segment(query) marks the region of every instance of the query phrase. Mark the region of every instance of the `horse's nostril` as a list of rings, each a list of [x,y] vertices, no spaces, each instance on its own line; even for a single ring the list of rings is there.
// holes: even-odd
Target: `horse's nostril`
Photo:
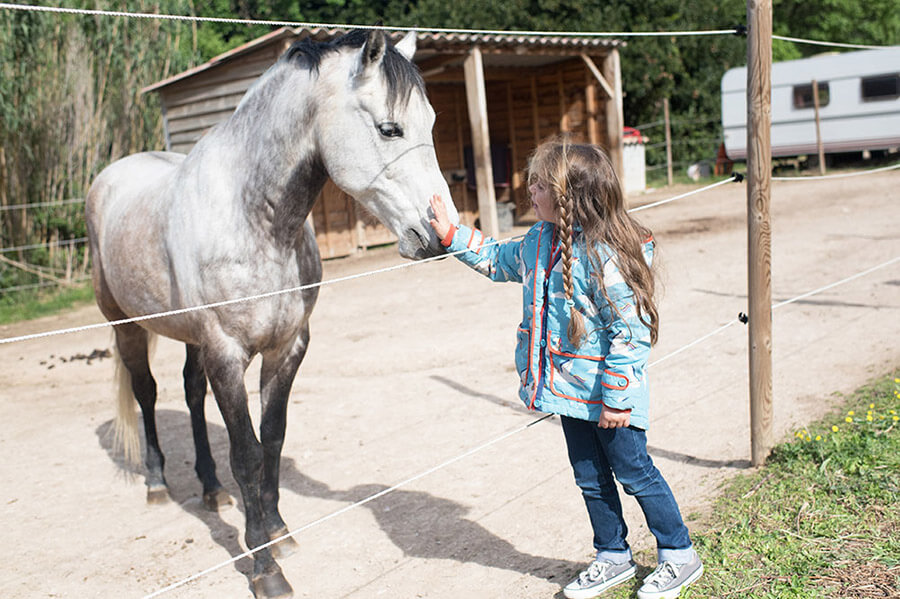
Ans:
[[[419,230],[415,229],[410,229],[409,232],[413,244],[421,248],[427,248],[429,244],[428,240]]]

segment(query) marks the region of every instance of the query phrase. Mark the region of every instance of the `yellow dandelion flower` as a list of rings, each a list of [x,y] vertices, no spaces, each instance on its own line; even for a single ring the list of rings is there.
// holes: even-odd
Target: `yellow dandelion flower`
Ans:
[[[832,432],[837,432],[839,431],[839,427],[837,425],[833,425],[831,428]]]
[[[850,423],[854,422],[853,421],[853,419],[849,416],[845,418],[845,422]]]
[[[816,441],[821,441],[822,438],[821,435],[817,435],[815,438]]]
[[[867,421],[872,422],[873,420],[873,418],[871,414],[868,414],[866,418]]]
[[[805,439],[807,442],[812,440],[810,436],[806,436]]]
[[[896,411],[892,409],[888,412],[892,415],[896,414]]]
[[[856,413],[852,410],[851,410],[846,413],[850,416],[852,416]]]
[[[900,383],[900,378],[895,378],[894,381],[896,383]]]
[[[892,419],[895,423],[896,422],[899,420],[900,420],[900,417],[899,417],[895,415],[895,416],[892,417]]]
[[[874,403],[870,403],[869,405],[869,409],[871,410],[874,409],[875,406]]]

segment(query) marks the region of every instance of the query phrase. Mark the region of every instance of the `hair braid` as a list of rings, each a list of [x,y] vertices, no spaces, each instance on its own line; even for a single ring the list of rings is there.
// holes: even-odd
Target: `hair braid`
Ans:
[[[584,316],[576,308],[574,304],[573,261],[573,244],[574,204],[571,196],[566,189],[567,182],[564,170],[562,175],[559,179],[559,189],[557,189],[558,239],[561,248],[563,261],[563,278],[566,301],[569,311],[569,322],[567,334],[570,343],[574,346],[580,346],[585,334]],[[565,168],[565,155],[563,155],[563,168]]]

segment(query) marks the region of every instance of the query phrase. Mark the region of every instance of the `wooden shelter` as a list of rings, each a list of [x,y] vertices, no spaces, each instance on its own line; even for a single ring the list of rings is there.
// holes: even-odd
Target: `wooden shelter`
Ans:
[[[512,211],[518,221],[534,218],[524,178],[528,156],[540,141],[565,131],[575,140],[599,144],[607,149],[624,181],[622,91],[619,53],[620,41],[600,38],[430,33],[418,33],[415,59],[426,82],[428,96],[437,114],[434,132],[436,154],[463,223],[477,223],[487,234],[498,236],[498,201],[503,214]],[[209,128],[228,117],[251,84],[297,39],[328,40],[343,34],[343,30],[315,28],[281,28],[221,55],[208,62],[142,89],[160,94],[167,150],[186,153]],[[323,258],[342,256],[395,240],[390,232],[329,182],[313,210],[312,217]],[[390,34],[396,43],[403,34]]]

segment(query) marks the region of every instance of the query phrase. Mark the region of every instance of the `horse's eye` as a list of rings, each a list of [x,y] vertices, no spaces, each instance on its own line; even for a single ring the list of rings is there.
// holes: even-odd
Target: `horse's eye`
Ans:
[[[377,127],[381,135],[388,138],[399,137],[403,137],[403,131],[401,127],[396,123],[392,122],[384,122],[377,125]]]

